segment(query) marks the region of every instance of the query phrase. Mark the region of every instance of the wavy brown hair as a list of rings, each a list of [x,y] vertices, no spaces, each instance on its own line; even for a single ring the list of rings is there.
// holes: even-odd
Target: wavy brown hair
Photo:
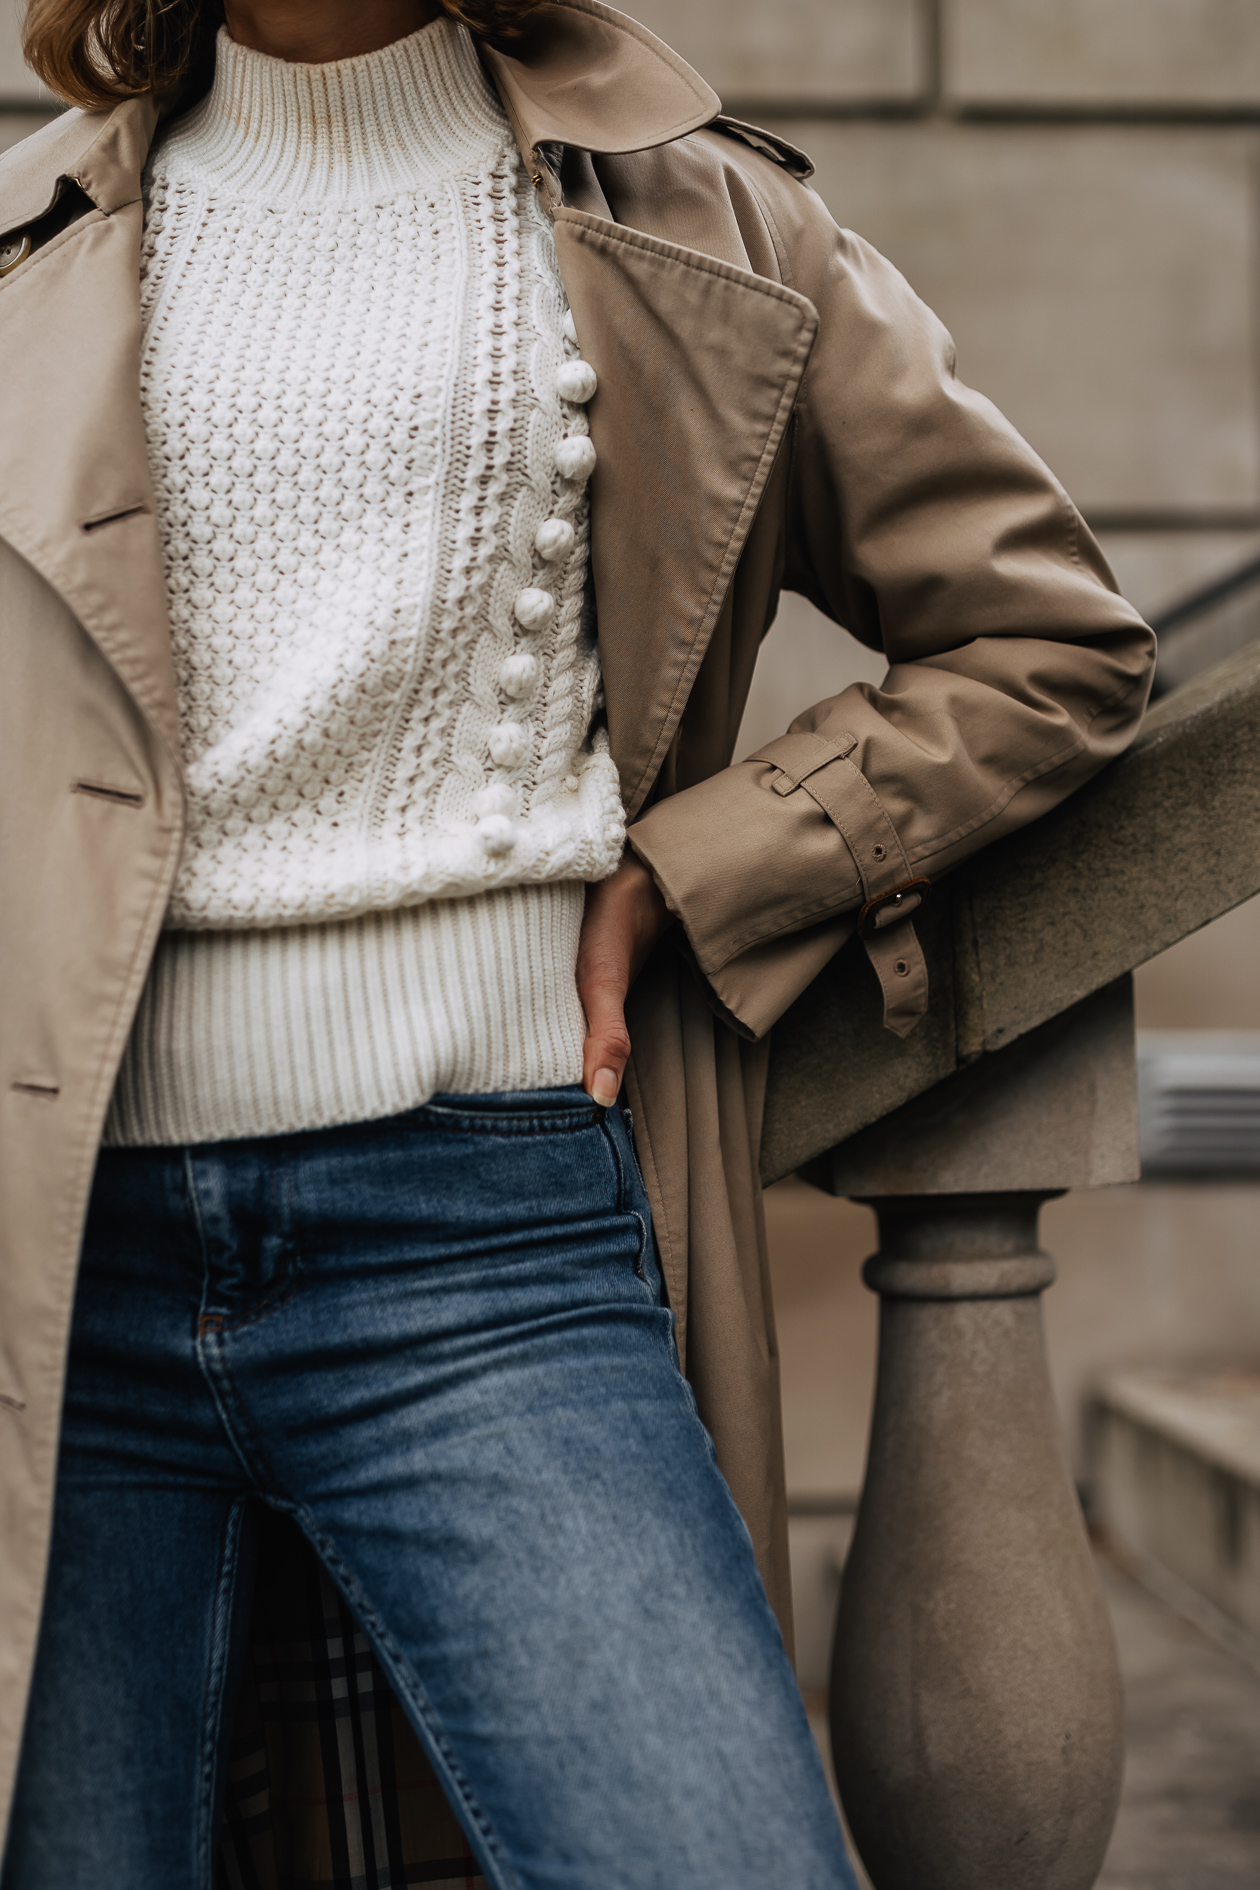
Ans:
[[[22,36],[26,61],[46,86],[69,103],[92,111],[152,91],[162,95],[182,94],[185,99],[208,84],[213,62],[213,37],[224,20],[222,0],[30,0]],[[435,0],[446,13],[465,22],[474,32],[498,44],[521,33],[527,15],[541,0]]]

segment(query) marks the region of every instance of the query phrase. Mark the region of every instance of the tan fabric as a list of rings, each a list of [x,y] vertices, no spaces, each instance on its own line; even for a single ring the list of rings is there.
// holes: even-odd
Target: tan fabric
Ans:
[[[855,238],[840,235],[775,142],[705,125],[718,101],[675,56],[595,0],[559,0],[540,9],[524,46],[486,59],[556,224],[558,256],[584,350],[601,377],[590,420],[600,459],[592,490],[593,559],[612,745],[640,848],[685,924],[687,953],[666,939],[632,997],[634,1060],[628,1083],[688,1370],[783,1619],[788,1619],[777,1368],[756,1174],[766,1030],[851,932],[863,878],[834,820],[859,767],[916,871],[934,875],[1071,791],[1130,738],[1143,707],[1153,646],[1059,486],[997,413],[954,381],[948,338],[895,272]],[[107,1102],[179,856],[182,800],[166,607],[138,397],[139,174],[157,113],[146,99],[91,118],[72,113],[0,160],[0,236],[31,226],[36,253],[0,284],[0,352],[6,371],[0,467],[0,1423],[0,1773],[7,1807],[39,1614],[50,1515],[65,1342],[86,1196]],[[823,794],[776,792],[773,761],[728,763],[758,649],[785,581],[891,657],[888,681],[807,710],[798,721],[846,750]],[[66,175],[85,193],[85,214],[48,240],[48,212]]]

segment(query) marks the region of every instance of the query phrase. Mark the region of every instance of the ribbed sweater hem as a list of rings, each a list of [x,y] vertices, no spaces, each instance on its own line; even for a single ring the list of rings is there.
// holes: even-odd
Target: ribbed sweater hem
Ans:
[[[386,1117],[419,1106],[438,1093],[474,1094],[558,1086],[581,1081],[584,1022],[574,971],[585,891],[581,881],[563,881],[370,914],[345,923],[250,932],[164,933],[147,981],[114,1092],[103,1138],[107,1146],[171,1146],[276,1135]]]

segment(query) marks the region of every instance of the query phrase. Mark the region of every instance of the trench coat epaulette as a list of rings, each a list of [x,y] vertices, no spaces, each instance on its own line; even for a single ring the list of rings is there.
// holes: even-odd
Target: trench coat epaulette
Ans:
[[[78,218],[91,212],[94,207],[91,200],[75,179],[66,178],[59,181],[54,199],[47,209],[29,222],[5,229],[0,208],[0,278],[8,276]]]
[[[713,120],[713,128],[733,137],[786,170],[803,183],[813,176],[815,167],[809,157],[798,148],[776,134],[723,114]]]

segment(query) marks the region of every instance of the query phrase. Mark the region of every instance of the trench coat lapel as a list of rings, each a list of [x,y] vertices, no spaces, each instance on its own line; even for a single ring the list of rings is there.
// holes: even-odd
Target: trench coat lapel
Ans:
[[[817,327],[817,315],[807,299],[758,276],[581,212],[560,208],[555,227],[558,256],[582,351],[600,378],[589,421],[598,459],[591,490],[591,544],[610,739],[629,819],[639,812],[672,741],[785,431]]]
[[[4,425],[0,427],[0,533],[57,591],[102,650],[171,752],[178,752],[178,726],[165,581],[155,516],[139,390],[140,341],[139,266],[142,219],[139,176],[157,115],[151,101],[141,98],[105,114],[69,114],[18,152],[19,165],[0,168],[0,227],[8,229],[39,217],[52,205],[60,178],[73,178],[96,206],[0,283],[0,357],[5,363]]]

